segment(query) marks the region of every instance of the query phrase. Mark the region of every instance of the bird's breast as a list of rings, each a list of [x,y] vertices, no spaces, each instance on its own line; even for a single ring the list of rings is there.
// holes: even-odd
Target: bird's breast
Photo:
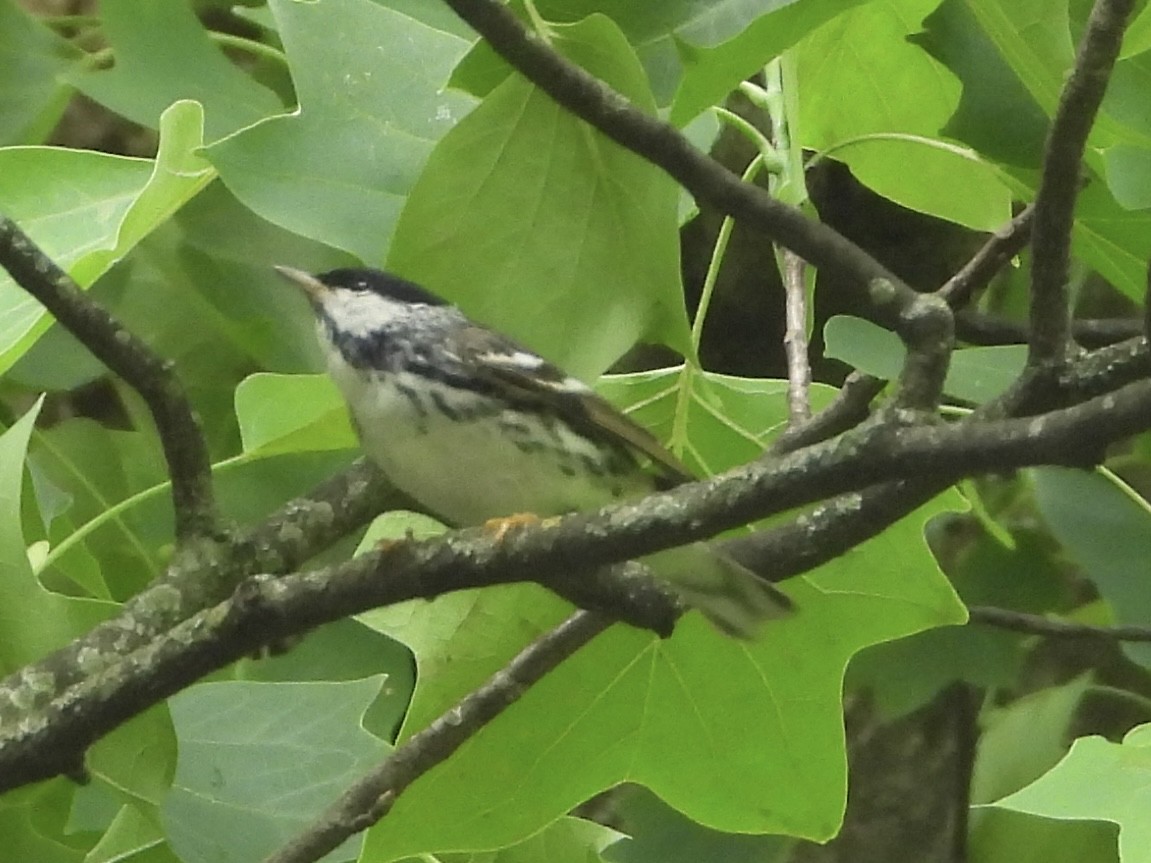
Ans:
[[[529,512],[544,516],[598,507],[618,498],[651,491],[652,483],[626,452],[616,446],[590,441],[558,417],[508,407],[483,394],[404,371],[383,374],[355,369],[337,359],[329,362],[329,371],[346,398],[366,454],[386,473],[393,483],[447,522],[467,525],[514,513]]]

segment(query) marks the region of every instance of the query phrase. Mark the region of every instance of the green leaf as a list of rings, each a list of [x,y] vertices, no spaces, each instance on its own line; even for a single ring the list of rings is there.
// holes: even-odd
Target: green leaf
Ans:
[[[1021,668],[1027,656],[1027,637],[984,625],[932,629],[901,640],[871,647],[853,657],[848,678],[849,689],[868,688],[877,708],[887,717],[900,717],[928,703],[941,691],[959,679],[986,691],[1016,687]],[[1010,533],[992,523],[995,534],[983,533],[972,536],[971,518],[980,512],[980,499],[972,493],[972,483],[966,483],[966,498],[974,504],[970,515],[944,517],[929,525],[928,536],[937,553],[949,560],[948,575],[966,605],[992,605],[1040,614],[1066,607],[1061,588],[1065,578],[1049,557],[1050,538],[1033,530]],[[961,554],[946,551],[956,533],[963,537]],[[982,523],[986,526],[992,517],[984,512]]]
[[[1119,863],[1116,825],[1089,821],[1058,821],[1000,808],[981,807],[972,810],[970,837],[968,841],[968,859],[977,863]]]
[[[85,859],[85,863],[114,863],[125,860],[139,861],[138,855],[163,845],[165,838],[161,829],[154,819],[137,807],[126,805],[121,808],[96,845]]]
[[[986,157],[1003,163],[1035,169],[1040,163],[1049,120],[1031,95],[1018,79],[971,11],[971,5],[965,0],[945,0],[923,23],[924,31],[910,38],[950,69],[962,83],[963,89],[958,107],[942,130],[944,134],[973,146]]]
[[[1117,145],[1107,149],[1104,153],[1107,183],[1115,198],[1116,203],[1128,210],[1145,209],[1151,207],[1151,149],[1126,145]]]
[[[897,380],[907,351],[897,335],[869,321],[848,316],[834,316],[825,325],[826,356],[841,360],[859,370],[887,380]],[[1007,345],[958,349],[954,352],[944,387],[946,394],[977,403],[989,401],[1004,392],[1017,378],[1022,371],[1026,360],[1026,345]]]
[[[159,808],[169,791],[177,759],[177,742],[167,706],[162,702],[133,717],[97,742],[88,753],[86,765],[94,777],[113,791],[123,801],[140,808],[158,821]]]
[[[959,105],[960,84],[944,66],[907,40],[939,0],[892,0],[884,3],[869,3],[847,12],[808,36],[796,48],[802,90],[800,127],[804,146],[846,162],[860,181],[882,195],[905,206],[979,230],[994,230],[1010,217],[1011,196],[994,167],[969,150],[942,140],[938,134]]]
[[[315,273],[358,263],[352,256],[287,231],[260,218],[236,200],[222,183],[214,183],[181,209],[174,220],[179,229],[179,245],[167,255],[177,260],[190,285],[178,291],[203,299],[194,313],[211,331],[207,337],[213,344],[231,343],[258,368],[287,372],[314,372],[324,367],[315,334],[315,317],[305,301],[271,267],[285,262]]]
[[[688,365],[674,368],[603,377],[597,385],[599,391],[659,438],[701,476],[712,475],[760,457],[771,439],[785,428],[787,422],[786,381],[743,378],[699,371]],[[817,384],[810,389],[813,407],[817,410],[834,398],[835,388]]]
[[[203,106],[193,101],[181,101],[173,104],[164,111],[159,120],[161,135],[158,151],[148,181],[131,203],[120,224],[114,248],[94,251],[77,264],[75,277],[87,283],[89,271],[101,273],[123,257],[146,236],[170,219],[185,203],[196,195],[215,178],[215,172],[198,152],[203,142],[204,128]]]
[[[1064,73],[1071,64],[1074,54],[1066,3],[1052,3],[1048,0],[968,0],[967,5],[987,36],[1026,89],[1049,117],[1053,115],[1064,80]]]
[[[40,783],[8,793],[0,799],[0,833],[4,838],[4,852],[8,859],[15,861],[36,861],[40,863],[79,863],[86,860],[84,845],[65,835],[65,826],[76,786],[72,780],[61,777],[45,783]]]
[[[29,463],[46,480],[70,494],[69,523],[48,534],[53,546],[46,573],[58,568],[92,595],[125,599],[142,588],[163,569],[163,547],[170,543],[171,511],[157,501],[150,506],[140,506],[121,513],[116,505],[135,494],[167,480],[160,446],[150,432],[110,430],[88,419],[76,418],[37,433]],[[62,553],[56,547],[71,540],[75,526],[93,521],[107,527],[88,536],[83,544]],[[86,572],[90,564],[95,572]]]
[[[1090,177],[1087,187],[1080,193],[1073,236],[1073,253],[1098,272],[1137,305],[1142,305],[1145,293],[1147,261],[1151,254],[1151,210],[1133,211],[1125,208],[1116,201],[1107,185],[1096,177]]]
[[[20,513],[24,465],[28,442],[39,407],[39,403],[0,437],[0,631],[5,635],[0,641],[0,672],[7,674],[63,645],[107,616],[116,607],[110,604],[66,597],[44,589],[32,573],[21,528]]]
[[[1151,614],[1151,594],[1146,579],[1147,563],[1151,558],[1151,506],[1115,477],[1093,472],[1049,467],[1029,470],[1040,511],[1053,533],[1111,606],[1117,623],[1138,625],[1146,623]],[[1124,643],[1123,648],[1129,657],[1144,665],[1151,664],[1151,645]]]
[[[342,398],[327,375],[296,375],[256,374],[245,379],[237,388],[235,394],[236,415],[239,422],[244,452],[269,454],[283,452],[347,449],[357,445]]]
[[[1033,783],[996,803],[995,807],[1049,818],[1087,820],[1111,822],[1119,826],[1119,855],[1123,863],[1146,863],[1151,860],[1151,826],[1145,816],[1151,803],[1151,725],[1141,725],[1128,732],[1121,743],[1114,743],[1098,736],[1084,737],[1075,741],[1070,751],[1056,766]]]
[[[301,104],[296,114],[271,118],[210,147],[206,152],[235,196],[262,217],[289,230],[351,252],[367,263],[382,262],[399,212],[435,141],[468,111],[471,99],[442,90],[451,70],[467,48],[466,41],[367,0],[325,0],[303,3],[292,0],[271,1]]]
[[[163,224],[177,208],[198,192],[212,179],[211,169],[193,152],[201,145],[201,113],[198,104],[185,102],[174,105],[161,117],[161,142],[157,160],[131,159],[91,152],[37,147],[0,150],[0,197],[8,214],[61,266],[84,288],[92,284],[151,231]],[[51,323],[43,308],[3,273],[0,282],[0,372],[11,366]]]
[[[230,62],[210,39],[186,0],[141,4],[132,0],[102,0],[100,6],[103,28],[115,52],[115,66],[111,70],[73,75],[71,80],[84,94],[136,123],[155,129],[171,103],[191,99],[205,106],[207,140],[214,140],[283,110],[280,99]]]
[[[768,3],[708,3],[697,27],[689,26],[675,30],[684,73],[671,112],[671,121],[680,127],[712,105],[720,104],[741,81],[760,70],[771,60],[831,19],[852,9],[865,0],[806,0],[802,2],[776,1]]]
[[[621,839],[623,834],[594,822],[572,817],[565,817],[548,826],[544,830],[520,843],[499,850],[478,860],[474,855],[456,854],[446,854],[438,858],[448,863],[542,863],[603,863],[605,858],[601,855],[609,846]]]
[[[612,863],[699,863],[703,861],[723,861],[727,863],[783,863],[788,852],[795,844],[791,837],[776,835],[750,835],[725,833],[708,829],[677,812],[645,788],[637,785],[613,790],[611,798],[613,814],[630,835],[609,850]]]
[[[382,676],[341,683],[262,683],[230,682],[198,684],[171,698],[170,707],[181,751],[173,787],[163,806],[164,823],[173,848],[184,863],[242,863],[263,858],[313,821],[343,790],[386,756],[390,747],[361,728],[360,718],[380,690]],[[331,860],[354,859],[358,837],[344,844]]]
[[[967,4],[979,25],[1026,89],[1048,117],[1053,116],[1069,69],[1074,60],[1073,29],[1076,37],[1088,6],[1070,4],[1074,20],[1069,17],[1069,4],[1037,0],[970,0]],[[1106,96],[1089,138],[1091,147],[1106,148],[1121,142],[1143,146],[1151,145],[1151,122],[1144,108],[1151,56],[1145,52],[1120,60],[1114,69]]]
[[[415,670],[410,651],[402,644],[369,628],[357,620],[349,618],[331,623],[309,633],[301,642],[285,653],[243,660],[236,670],[237,679],[264,682],[323,681],[347,681],[385,673],[387,681],[380,694],[364,714],[363,725],[372,734],[386,740],[394,739],[407,709],[415,683]],[[399,514],[390,512],[381,518]]]
[[[475,318],[510,333],[577,376],[595,377],[640,339],[660,341],[684,353],[690,350],[680,282],[675,185],[654,166],[591,130],[518,75],[503,82],[438,145],[404,209],[389,256],[389,267],[455,301]],[[554,28],[556,47],[631,98],[642,110],[655,110],[643,72],[622,34],[607,17],[593,16],[577,24]]]
[[[848,164],[856,178],[873,190],[905,207],[954,222],[977,231],[994,231],[1010,218],[1011,195],[996,166],[986,161],[974,151],[934,136],[905,136],[902,132],[877,132],[841,139],[829,145],[824,153]]]
[[[13,0],[1,0],[0,5],[0,69],[5,70],[0,80],[0,144],[39,143],[51,130],[64,110],[71,92],[61,79],[63,74],[80,57],[80,52],[37,22]]]
[[[990,803],[1029,784],[1055,765],[1066,752],[1072,719],[1090,685],[1090,674],[1084,674],[1064,685],[1051,687],[1025,696],[1004,707],[984,711],[983,727],[973,772],[970,795],[972,804]]]

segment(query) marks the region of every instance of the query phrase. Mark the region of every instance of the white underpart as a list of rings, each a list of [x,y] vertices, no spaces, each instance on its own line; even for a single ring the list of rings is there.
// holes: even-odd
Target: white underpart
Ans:
[[[517,426],[528,426],[532,437],[548,443],[544,451],[525,452],[515,445],[515,436],[500,426],[499,418],[490,415],[476,420],[452,420],[436,409],[430,398],[423,398],[424,416],[403,389],[430,393],[436,391],[450,404],[465,409],[482,398],[405,372],[383,378],[350,367],[334,349],[327,350],[329,371],[353,410],[365,453],[386,473],[393,483],[445,520],[465,525],[526,511],[544,516],[601,506],[620,495],[635,495],[648,489],[647,481],[638,475],[627,478],[593,476],[584,468],[580,455],[601,463],[603,455],[588,441],[572,433],[563,422],[547,427],[537,419],[511,411],[505,417]]]

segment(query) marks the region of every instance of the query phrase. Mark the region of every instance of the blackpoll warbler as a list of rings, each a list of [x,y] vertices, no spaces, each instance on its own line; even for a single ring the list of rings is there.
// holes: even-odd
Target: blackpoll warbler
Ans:
[[[318,333],[330,374],[345,398],[365,452],[399,488],[451,525],[472,525],[526,511],[543,517],[596,508],[621,498],[639,496],[692,480],[690,472],[649,434],[576,379],[510,339],[468,319],[458,309],[415,284],[375,269],[341,269],[315,276],[287,267],[276,267],[279,273],[304,291],[316,315]],[[791,609],[790,599],[755,574],[698,542],[644,558],[655,572],[724,632],[748,638],[762,621]]]

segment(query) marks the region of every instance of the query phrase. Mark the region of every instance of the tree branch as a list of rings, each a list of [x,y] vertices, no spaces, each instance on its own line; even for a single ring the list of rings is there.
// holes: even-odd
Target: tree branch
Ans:
[[[445,0],[448,6],[482,36],[503,59],[554,100],[610,138],[665,171],[700,202],[706,202],[720,212],[762,230],[764,234],[823,271],[839,273],[850,283],[865,288],[877,307],[876,313],[902,335],[899,314],[919,302],[920,296],[867,253],[833,229],[772,198],[767,191],[745,182],[696,148],[672,126],[640,111],[619,93],[554,51],[543,38],[528,30],[509,9],[494,0]],[[875,298],[874,282],[879,287],[879,297]]]
[[[323,483],[308,495],[288,502],[257,528],[224,541],[194,544],[177,554],[162,577],[128,601],[116,615],[60,649],[0,681],[0,728],[8,727],[43,707],[72,687],[116,663],[191,616],[228,598],[245,578],[261,572],[283,573],[297,568],[308,559],[386,509],[404,507],[408,500],[394,491],[374,467],[362,459],[347,470]]]
[[[1133,626],[1098,626],[1060,620],[1043,616],[990,606],[973,606],[969,608],[969,622],[1033,635],[1063,638],[1103,638],[1117,641],[1140,642],[1151,642],[1151,627]]]
[[[846,435],[774,461],[759,461],[715,478],[591,513],[578,513],[496,537],[484,529],[461,530],[427,542],[403,541],[338,566],[281,577],[258,577],[244,582],[233,599],[199,614],[105,669],[82,679],[42,710],[24,714],[19,723],[0,725],[0,790],[74,769],[86,746],[147,706],[260,646],[373,607],[470,587],[534,579],[542,573],[569,572],[573,560],[590,570],[715,535],[723,530],[895,477],[949,484],[960,475],[1029,465],[1089,463],[1109,443],[1151,426],[1151,381],[1143,380],[1070,408],[1040,416],[983,423],[911,427],[881,422],[866,424]],[[613,590],[611,577],[593,571],[587,578],[601,579],[605,594]],[[829,516],[853,503],[850,496],[829,505]],[[30,693],[16,689],[9,697],[19,705]]]
[[[786,322],[784,345],[787,360],[788,382],[789,429],[793,429],[808,422],[812,418],[809,394],[811,383],[811,368],[808,354],[806,285],[804,276],[806,268],[806,262],[793,252],[785,249],[781,255],[783,261],[782,276],[785,293],[785,314]]]
[[[1070,340],[1070,307],[1068,287],[1071,242],[1075,204],[1080,184],[1082,156],[1121,46],[1122,37],[1135,0],[1097,0],[1088,20],[1073,69],[1064,87],[1048,134],[1040,183],[1035,202],[1031,287],[1029,364],[1033,366],[1064,363]]]
[[[136,337],[99,304],[92,302],[73,280],[48,257],[10,218],[0,216],[0,263],[15,281],[38,301],[96,357],[140,394],[151,412],[162,446],[171,480],[176,536],[182,542],[212,535],[217,529],[217,517],[208,451],[198,419],[178,378],[173,373],[171,363],[158,357],[146,343]]]
[[[310,863],[336,848],[349,837],[370,827],[388,812],[398,796],[417,779],[448,758],[468,739],[515,702],[535,683],[610,625],[611,620],[588,612],[579,611],[529,645],[484,684],[402,744],[378,767],[349,788],[333,806],[303,832],[268,858],[264,863]]]
[[[839,392],[828,406],[803,424],[788,427],[773,443],[769,451],[776,455],[781,455],[830,438],[856,426],[869,416],[872,402],[882,391],[887,382],[874,377],[854,371],[848,376]]]
[[[956,314],[956,332],[959,339],[970,344],[985,346],[994,345],[1027,344],[1032,337],[1028,325],[966,308]],[[1090,350],[1139,336],[1144,331],[1138,318],[1074,319],[1071,324],[1071,332],[1075,342]]]
[[[1034,205],[1028,205],[1009,222],[994,233],[975,255],[936,292],[952,309],[957,311],[966,307],[971,301],[975,293],[987,285],[991,280],[1008,262],[1025,248],[1030,240],[1034,213]]]

